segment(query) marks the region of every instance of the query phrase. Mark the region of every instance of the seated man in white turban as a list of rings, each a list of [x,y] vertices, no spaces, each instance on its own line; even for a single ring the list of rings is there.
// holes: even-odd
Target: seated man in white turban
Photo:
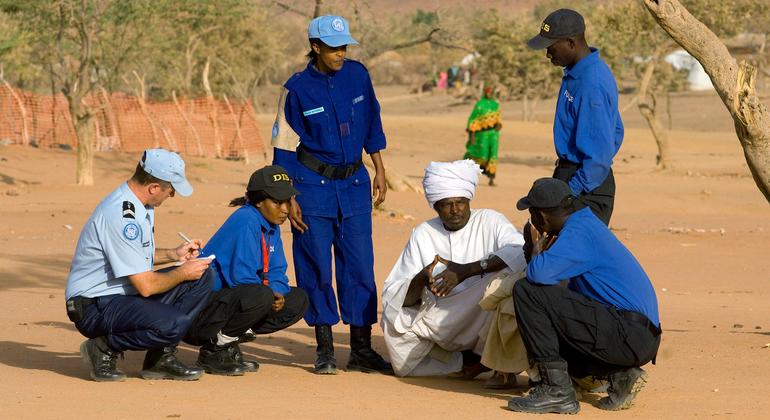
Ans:
[[[382,297],[383,312],[382,323],[385,341],[395,373],[400,376],[437,376],[463,371],[463,355],[475,354],[477,362],[482,353],[487,330],[493,313],[482,309],[479,304],[488,281],[502,270],[521,271],[527,269],[522,249],[523,237],[501,213],[487,209],[470,209],[481,169],[471,159],[454,162],[432,162],[426,169],[423,183],[427,200],[439,216],[420,224],[413,231],[408,243],[385,282]],[[465,371],[473,376],[481,371]]]

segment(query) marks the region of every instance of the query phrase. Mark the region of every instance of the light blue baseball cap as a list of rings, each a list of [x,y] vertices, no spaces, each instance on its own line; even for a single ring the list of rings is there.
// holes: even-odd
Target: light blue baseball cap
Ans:
[[[320,40],[327,45],[331,47],[338,47],[344,45],[358,45],[357,41],[353,39],[350,33],[348,21],[340,16],[326,15],[315,18],[311,21],[308,27],[308,38],[311,39],[315,38]]]
[[[149,149],[145,150],[139,164],[147,173],[159,179],[171,183],[176,192],[185,197],[190,196],[194,189],[185,177],[185,164],[181,157],[176,153],[163,149]]]

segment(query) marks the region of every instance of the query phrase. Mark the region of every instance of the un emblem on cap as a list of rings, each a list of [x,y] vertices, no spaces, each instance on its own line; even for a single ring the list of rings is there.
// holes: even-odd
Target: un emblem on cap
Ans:
[[[338,32],[343,32],[345,29],[342,19],[337,18],[333,20],[331,25],[334,30]]]

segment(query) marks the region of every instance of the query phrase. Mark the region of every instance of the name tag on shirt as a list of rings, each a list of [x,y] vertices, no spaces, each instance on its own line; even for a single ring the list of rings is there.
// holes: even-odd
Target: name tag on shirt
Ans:
[[[353,99],[353,104],[356,104],[364,100],[364,95],[361,95]]]
[[[303,112],[303,116],[308,116],[324,112],[324,107],[320,107],[312,109],[304,111]]]

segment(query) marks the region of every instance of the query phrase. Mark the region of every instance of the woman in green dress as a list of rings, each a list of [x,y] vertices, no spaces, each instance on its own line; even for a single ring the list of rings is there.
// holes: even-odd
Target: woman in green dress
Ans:
[[[476,103],[468,121],[466,130],[469,135],[464,158],[470,158],[480,165],[484,173],[489,179],[489,185],[494,185],[499,141],[499,132],[502,126],[498,102],[493,99],[493,88],[485,87],[483,97]]]

